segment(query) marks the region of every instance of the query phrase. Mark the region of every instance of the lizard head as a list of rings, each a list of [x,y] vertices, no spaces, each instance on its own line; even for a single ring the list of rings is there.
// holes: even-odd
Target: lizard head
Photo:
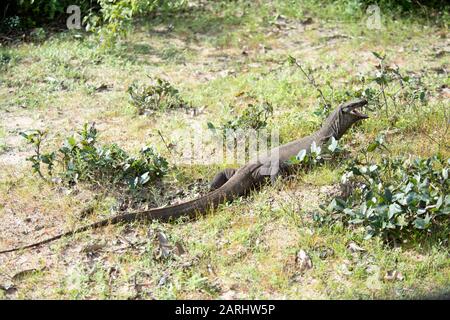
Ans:
[[[351,101],[350,101],[343,104],[339,107],[340,112],[342,113],[343,119],[343,120],[355,122],[361,120],[369,118],[368,116],[362,113],[357,109],[359,109],[368,104],[367,100],[363,99],[356,99]]]
[[[361,120],[369,118],[368,116],[360,112],[360,109],[369,103],[364,99],[357,99],[342,104],[328,117],[323,128],[328,136],[333,136],[338,139],[355,123]]]

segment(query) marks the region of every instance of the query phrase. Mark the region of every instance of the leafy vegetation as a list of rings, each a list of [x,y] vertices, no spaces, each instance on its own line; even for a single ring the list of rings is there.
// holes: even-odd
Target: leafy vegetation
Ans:
[[[269,149],[271,141],[267,141],[268,137],[267,132],[263,131],[268,125],[268,120],[273,116],[273,109],[272,105],[266,102],[255,104],[248,104],[239,115],[229,120],[224,121],[220,126],[216,126],[211,122],[207,122],[208,129],[225,141],[225,146],[234,150],[239,145],[243,144],[247,154],[250,149],[250,141],[249,136],[254,134],[254,138],[259,137],[259,139],[265,139],[268,143]]]
[[[309,151],[302,149],[298,154],[298,155],[289,160],[290,164],[301,167],[303,169],[311,170],[316,167],[324,165],[325,161],[332,160],[337,160],[343,156],[345,152],[345,150],[339,146],[337,141],[333,136],[326,145],[323,146],[323,149],[314,142],[313,142]]]
[[[0,32],[7,32],[26,29],[27,28],[37,27],[41,30],[41,25],[56,20],[63,20],[67,8],[71,5],[76,5],[80,7],[80,11],[83,15],[83,24],[86,30],[98,34],[101,48],[113,48],[119,40],[127,35],[132,26],[132,19],[136,16],[152,14],[157,11],[165,13],[172,10],[176,10],[186,5],[187,0],[73,0],[9,0],[5,8],[0,23]]]
[[[61,17],[61,15],[65,14],[66,8],[71,5],[78,5],[84,13],[90,8],[97,9],[96,2],[98,1],[86,0],[6,0],[6,3],[1,13],[3,18],[0,21],[0,32],[5,32],[17,30],[22,30],[27,28],[40,27],[44,24],[54,21]]]
[[[78,134],[78,138],[74,136],[68,137],[64,142],[63,146],[56,151],[42,153],[42,142],[47,133],[39,130],[21,134],[28,142],[34,146],[34,154],[26,160],[32,162],[32,168],[40,177],[45,178],[41,168],[42,164],[46,165],[48,174],[54,182],[59,180],[70,185],[80,182],[85,182],[106,187],[111,184],[117,187],[127,186],[130,190],[134,190],[161,179],[167,171],[168,165],[166,159],[157,154],[153,148],[149,146],[142,148],[137,156],[132,156],[115,144],[97,146],[97,130],[94,125],[85,124]],[[56,166],[59,172],[53,172]]]
[[[169,11],[179,9],[187,4],[187,0],[118,0],[114,1],[102,0],[97,0],[101,8],[98,12],[93,12],[85,18],[86,26],[86,30],[96,32],[100,37],[102,47],[110,48],[114,46],[119,39],[125,37],[132,27],[132,19],[136,16],[149,15],[158,11],[163,13]]]
[[[366,229],[366,239],[378,234],[389,241],[418,239],[431,236],[443,240],[448,241],[450,205],[450,183],[449,177],[450,159],[445,159],[441,156],[411,159],[403,157],[384,156],[380,162],[370,160],[368,154],[380,148],[386,148],[383,138],[380,137],[364,151],[364,160],[358,159],[350,159],[342,179],[342,183],[347,184],[351,191],[346,199],[335,198],[326,209],[330,213],[336,218],[342,220],[351,225],[362,226]]]
[[[149,112],[166,110],[187,107],[188,105],[181,97],[178,90],[168,81],[160,78],[150,78],[153,83],[149,85],[141,85],[134,81],[128,88],[127,91],[129,95],[132,106],[136,108],[139,115],[141,115]]]
[[[240,114],[232,119],[226,121],[219,126],[217,126],[210,122],[207,123],[209,129],[215,130],[219,130],[225,133],[229,130],[248,129],[252,129],[256,130],[261,129],[267,127],[269,118],[273,115],[273,109],[272,105],[266,102],[257,104],[248,104]]]
[[[363,75],[360,80],[367,85],[362,94],[368,98],[378,109],[385,110],[386,116],[390,116],[390,113],[394,113],[402,111],[416,111],[421,106],[426,106],[427,102],[427,93],[428,89],[424,83],[421,75],[403,75],[398,66],[392,66],[387,63],[386,54],[382,54],[377,52],[371,52],[378,59],[379,63],[376,67],[376,71],[373,75],[369,75],[366,79]],[[375,84],[378,88],[375,90],[371,84]],[[392,122],[398,120],[394,115]]]

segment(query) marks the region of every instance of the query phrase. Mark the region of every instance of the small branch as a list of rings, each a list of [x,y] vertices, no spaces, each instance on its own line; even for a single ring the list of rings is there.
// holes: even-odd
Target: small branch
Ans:
[[[295,63],[295,64],[301,71],[305,76],[313,87],[317,90],[325,106],[330,106],[330,104],[325,97],[322,91],[315,81],[315,80],[312,74],[310,72],[309,75],[297,61],[295,58],[291,57],[292,58],[291,61]]]
[[[158,132],[158,134],[160,137],[163,143],[172,156],[174,156],[174,155],[170,147],[170,144],[167,144],[160,130],[156,131]]]

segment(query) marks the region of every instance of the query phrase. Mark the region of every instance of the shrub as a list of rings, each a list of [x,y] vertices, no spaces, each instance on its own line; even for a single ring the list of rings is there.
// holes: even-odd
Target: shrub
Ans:
[[[131,27],[132,18],[139,15],[147,15],[157,12],[166,12],[182,8],[187,4],[187,0],[7,0],[2,13],[0,10],[0,32],[7,32],[19,29],[39,27],[46,24],[60,20],[67,17],[66,10],[69,5],[76,5],[80,7],[83,18],[84,25],[88,31],[96,32],[100,36],[102,48],[111,48],[120,38],[125,36]]]
[[[412,160],[404,158],[397,158],[383,157],[381,161],[377,163],[373,161],[360,162],[356,160],[350,160],[341,181],[351,186],[352,192],[346,199],[336,197],[325,209],[337,219],[344,221],[347,225],[363,226],[365,230],[367,239],[378,234],[387,240],[406,240],[410,238],[419,238],[449,227],[450,201],[450,180],[448,180],[450,160],[437,155],[429,158]],[[370,145],[366,151],[371,152],[379,148],[385,148],[383,140],[379,139]],[[444,235],[448,238],[448,232]]]
[[[140,115],[154,111],[163,111],[169,109],[173,109],[187,107],[188,105],[180,96],[179,91],[169,82],[163,79],[157,78],[150,78],[153,82],[149,85],[141,85],[135,82],[127,89],[130,99],[131,105],[135,107]]]
[[[12,56],[9,52],[0,52],[0,70],[5,69],[7,68],[11,61],[13,57]]]
[[[416,111],[421,107],[427,105],[428,101],[428,90],[423,81],[422,76],[418,75],[409,76],[400,71],[399,67],[389,65],[386,55],[378,52],[371,52],[378,60],[377,70],[373,74],[366,76],[362,76],[360,80],[366,87],[360,94],[367,98],[375,107],[378,111],[384,109],[387,117],[399,112],[412,111]],[[394,122],[398,119],[395,115],[391,117]],[[394,110],[390,111],[391,107]]]
[[[79,5],[82,12],[86,12],[91,8],[98,8],[97,1],[89,0],[7,0],[2,13],[3,20],[0,23],[0,31],[7,31],[19,29],[36,27],[46,23],[53,22],[66,15],[65,11],[68,6],[73,5]]]
[[[273,109],[272,105],[266,102],[258,104],[248,104],[241,114],[233,119],[225,122],[221,125],[216,128],[216,126],[210,122],[208,122],[208,127],[213,130],[219,129],[225,133],[227,130],[248,129],[252,129],[257,130],[266,127],[268,119],[273,115]]]
[[[97,131],[94,125],[85,124],[82,130],[77,135],[66,138],[62,147],[55,151],[47,153],[42,153],[42,143],[47,133],[37,130],[21,134],[35,149],[35,153],[26,160],[32,162],[33,171],[39,174],[41,178],[46,178],[40,166],[47,165],[47,174],[52,177],[54,181],[60,180],[68,185],[72,185],[82,181],[102,186],[113,185],[117,187],[125,186],[133,190],[160,179],[166,174],[168,167],[166,159],[157,154],[155,150],[149,146],[142,148],[137,156],[132,156],[115,144],[97,146]]]

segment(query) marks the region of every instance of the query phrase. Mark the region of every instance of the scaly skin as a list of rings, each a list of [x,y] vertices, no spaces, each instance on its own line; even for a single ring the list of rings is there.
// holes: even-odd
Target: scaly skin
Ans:
[[[368,118],[356,110],[367,104],[366,100],[359,99],[341,105],[328,117],[321,129],[308,136],[275,148],[264,156],[253,160],[237,170],[227,169],[217,174],[211,185],[214,190],[204,196],[197,199],[180,204],[162,208],[158,208],[140,212],[135,212],[117,215],[71,231],[63,233],[36,243],[1,251],[0,254],[39,246],[64,237],[88,230],[114,224],[139,220],[153,220],[166,221],[184,216],[193,217],[197,214],[202,214],[215,208],[220,204],[246,194],[251,190],[259,188],[269,175],[273,179],[277,176],[289,170],[288,160],[295,156],[302,150],[309,152],[313,142],[320,146],[333,137],[337,140],[357,121]]]

